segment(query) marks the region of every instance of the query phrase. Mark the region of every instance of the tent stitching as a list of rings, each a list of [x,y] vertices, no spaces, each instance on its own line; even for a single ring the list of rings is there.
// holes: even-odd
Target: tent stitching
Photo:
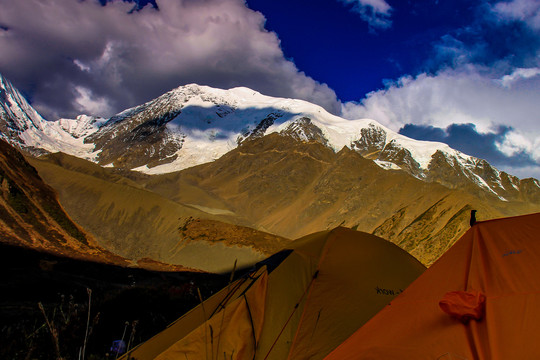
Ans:
[[[315,280],[318,276],[321,265],[325,259],[329,251],[330,245],[331,242],[335,241],[336,237],[335,232],[335,228],[329,234],[318,263],[317,265],[317,269],[312,280],[310,284],[308,295],[306,301],[306,307],[311,297],[313,287],[311,286]],[[305,312],[303,312],[300,320],[293,340],[289,350],[289,354],[287,358],[289,360],[295,345],[305,316]]]
[[[255,359],[256,352],[257,346],[257,338],[255,328],[251,311],[245,292],[242,296],[243,296],[246,306],[248,313],[251,326],[252,330],[253,337],[254,341],[254,352],[253,359]]]
[[[279,333],[269,350],[264,358],[264,360],[266,360],[270,354],[290,321],[298,308],[304,297],[307,293],[308,291],[311,287],[314,281],[318,276],[319,271],[317,270],[314,274],[310,282],[302,294],[298,302],[295,304],[294,308],[289,317],[282,328]]]
[[[309,342],[307,347],[308,351],[311,347],[312,342],[319,322],[322,310],[322,308],[321,308],[318,313],[318,315],[314,326],[313,329]]]

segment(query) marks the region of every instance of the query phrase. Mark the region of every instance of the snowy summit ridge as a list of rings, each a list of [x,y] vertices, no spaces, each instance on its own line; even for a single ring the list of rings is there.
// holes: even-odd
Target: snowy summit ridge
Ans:
[[[150,119],[159,119],[166,124],[167,132],[171,138],[175,138],[183,144],[174,155],[175,159],[166,164],[151,167],[146,164],[136,169],[148,173],[162,173],[178,170],[214,160],[237,146],[243,141],[249,138],[282,131],[296,126],[296,134],[299,139],[305,141],[313,140],[305,130],[305,126],[298,126],[307,120],[321,131],[327,145],[338,151],[345,146],[350,147],[361,138],[366,129],[380,130],[385,134],[383,147],[389,143],[409,148],[413,157],[418,160],[422,169],[427,169],[432,154],[438,151],[455,152],[445,144],[441,143],[416,141],[400,135],[370,119],[348,120],[332,115],[321,107],[302,100],[269,97],[247,88],[242,87],[224,90],[191,84],[179,87],[145,104],[126,110],[111,118],[99,132],[118,133],[126,122],[139,125]]]

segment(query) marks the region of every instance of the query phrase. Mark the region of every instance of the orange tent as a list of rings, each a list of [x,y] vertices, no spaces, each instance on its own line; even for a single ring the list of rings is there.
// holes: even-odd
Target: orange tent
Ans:
[[[540,213],[530,215],[480,222],[473,226],[454,246],[386,307],[324,359],[326,360],[373,359],[540,359],[540,342],[538,338],[540,331]]]
[[[338,228],[306,236],[293,243],[293,250],[282,256],[282,261],[270,273],[264,266],[220,291],[151,339],[129,352],[129,356],[138,360],[160,359],[164,360],[264,359],[321,359],[325,356],[380,310],[424,271],[425,267],[403,250],[391,243],[376,236],[343,228]]]

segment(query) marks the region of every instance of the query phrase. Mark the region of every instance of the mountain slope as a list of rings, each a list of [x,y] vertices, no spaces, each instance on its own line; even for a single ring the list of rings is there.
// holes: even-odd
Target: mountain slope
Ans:
[[[4,243],[62,255],[118,264],[125,266],[129,264],[126,260],[112,254],[99,246],[94,239],[74,222],[58,202],[58,197],[52,188],[44,183],[35,169],[24,158],[20,152],[2,140],[0,140],[0,182],[1,186],[0,207],[0,237]]]
[[[432,183],[427,183],[398,170],[385,170],[346,147],[337,153],[316,141],[307,142],[297,141],[286,135],[272,134],[246,143],[213,162],[186,169],[180,172],[149,177],[143,181],[145,188],[181,202],[191,195],[183,191],[184,184],[199,188],[220,198],[229,209],[270,232],[290,238],[296,238],[306,234],[342,225],[377,234],[401,246],[426,264],[430,264],[463,234],[468,227],[470,209],[477,209],[482,220],[517,213],[540,211],[540,206],[518,201],[503,201],[496,197],[480,197]],[[202,198],[198,205],[207,206]]]
[[[147,253],[160,261],[188,264],[191,259],[202,259],[203,248],[213,250],[218,257],[221,251],[231,251],[231,243],[205,240],[201,242],[184,241],[178,233],[192,217],[206,220],[206,232],[216,234],[214,221],[222,221],[223,231],[233,233],[231,226],[246,226],[291,238],[342,224],[385,237],[400,245],[429,264],[461,235],[467,226],[469,210],[475,208],[483,219],[540,211],[540,182],[535,179],[519,179],[496,169],[487,162],[464,154],[441,143],[418,141],[402,136],[369,119],[345,120],[305,101],[268,97],[246,88],[222,90],[192,84],[176,88],[153,100],[122,112],[106,120],[81,116],[71,120],[45,121],[6,80],[2,78],[0,104],[0,129],[4,138],[29,151],[60,151],[96,162],[102,167],[59,154],[51,154],[44,160],[32,161],[43,177],[59,192],[62,203],[77,221],[92,232],[102,245],[125,256],[139,258]],[[262,256],[260,251],[249,246],[240,247],[247,260]]]
[[[173,90],[150,102],[128,110],[112,118],[96,132],[89,136],[85,141],[95,143],[97,152],[101,150],[96,159],[99,163],[134,169],[148,173],[157,174],[182,169],[214,160],[247,140],[278,132],[298,140],[319,142],[337,152],[345,146],[374,161],[383,168],[400,169],[422,180],[440,183],[451,188],[464,188],[476,195],[495,196],[505,200],[520,199],[539,202],[540,196],[540,182],[533,180],[521,181],[517,178],[491,167],[486,161],[463,154],[442,143],[417,141],[398,134],[370,119],[347,120],[334,116],[317,106],[304,101],[269,97],[245,88],[222,90],[196,85],[188,85]],[[532,197],[526,198],[524,188],[532,184],[536,190]]]
[[[252,225],[228,209],[211,207],[191,206],[172,201],[146,189],[111,169],[107,169],[78,158],[59,153],[31,160],[43,178],[58,191],[62,204],[78,223],[94,235],[100,245],[127,258],[138,260],[147,258],[170,264],[182,265],[190,268],[214,272],[230,271],[236,258],[239,266],[249,266],[286,246],[289,241],[281,237],[246,228],[240,225]],[[221,206],[218,201],[210,206]]]

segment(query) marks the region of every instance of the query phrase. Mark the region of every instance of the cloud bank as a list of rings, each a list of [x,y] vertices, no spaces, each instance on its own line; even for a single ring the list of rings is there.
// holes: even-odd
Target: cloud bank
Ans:
[[[417,139],[444,142],[461,151],[487,160],[499,168],[521,177],[540,177],[540,78],[540,28],[539,23],[540,3],[535,0],[499,1],[489,6],[482,4],[475,10],[483,13],[474,24],[444,36],[434,46],[434,56],[425,63],[429,70],[414,76],[406,75],[395,81],[387,81],[385,89],[370,93],[361,101],[342,104],[342,115],[347,118],[371,118],[398,132]]]
[[[532,29],[540,30],[540,3],[535,0],[514,0],[510,1],[502,1],[493,5],[492,9],[493,13],[500,17],[501,20],[510,21],[516,20],[526,22]]]
[[[20,1],[0,0],[0,71],[30,97],[33,105],[48,118],[71,117],[81,113],[108,116],[129,107],[149,100],[179,85],[195,83],[224,88],[246,86],[269,95],[299,98],[316,103],[335,113],[340,109],[335,93],[327,85],[319,83],[298,70],[294,63],[284,58],[277,35],[264,29],[265,19],[263,15],[247,8],[243,0],[163,0],[158,3],[159,10],[149,5],[135,12],[133,5],[119,0],[108,2],[93,0],[80,1],[66,0],[30,0]]]
[[[375,119],[388,127],[405,135],[418,139],[444,142],[457,149],[469,154],[486,159],[499,167],[519,176],[531,176],[530,170],[535,167],[534,176],[540,176],[540,104],[537,96],[540,92],[540,68],[518,69],[511,74],[495,79],[481,73],[473,68],[454,70],[446,70],[434,75],[422,74],[415,77],[404,77],[395,82],[389,83],[385,90],[370,93],[361,103],[344,103],[342,109],[342,115],[347,118],[370,118]],[[526,164],[529,168],[521,172],[520,167]]]

